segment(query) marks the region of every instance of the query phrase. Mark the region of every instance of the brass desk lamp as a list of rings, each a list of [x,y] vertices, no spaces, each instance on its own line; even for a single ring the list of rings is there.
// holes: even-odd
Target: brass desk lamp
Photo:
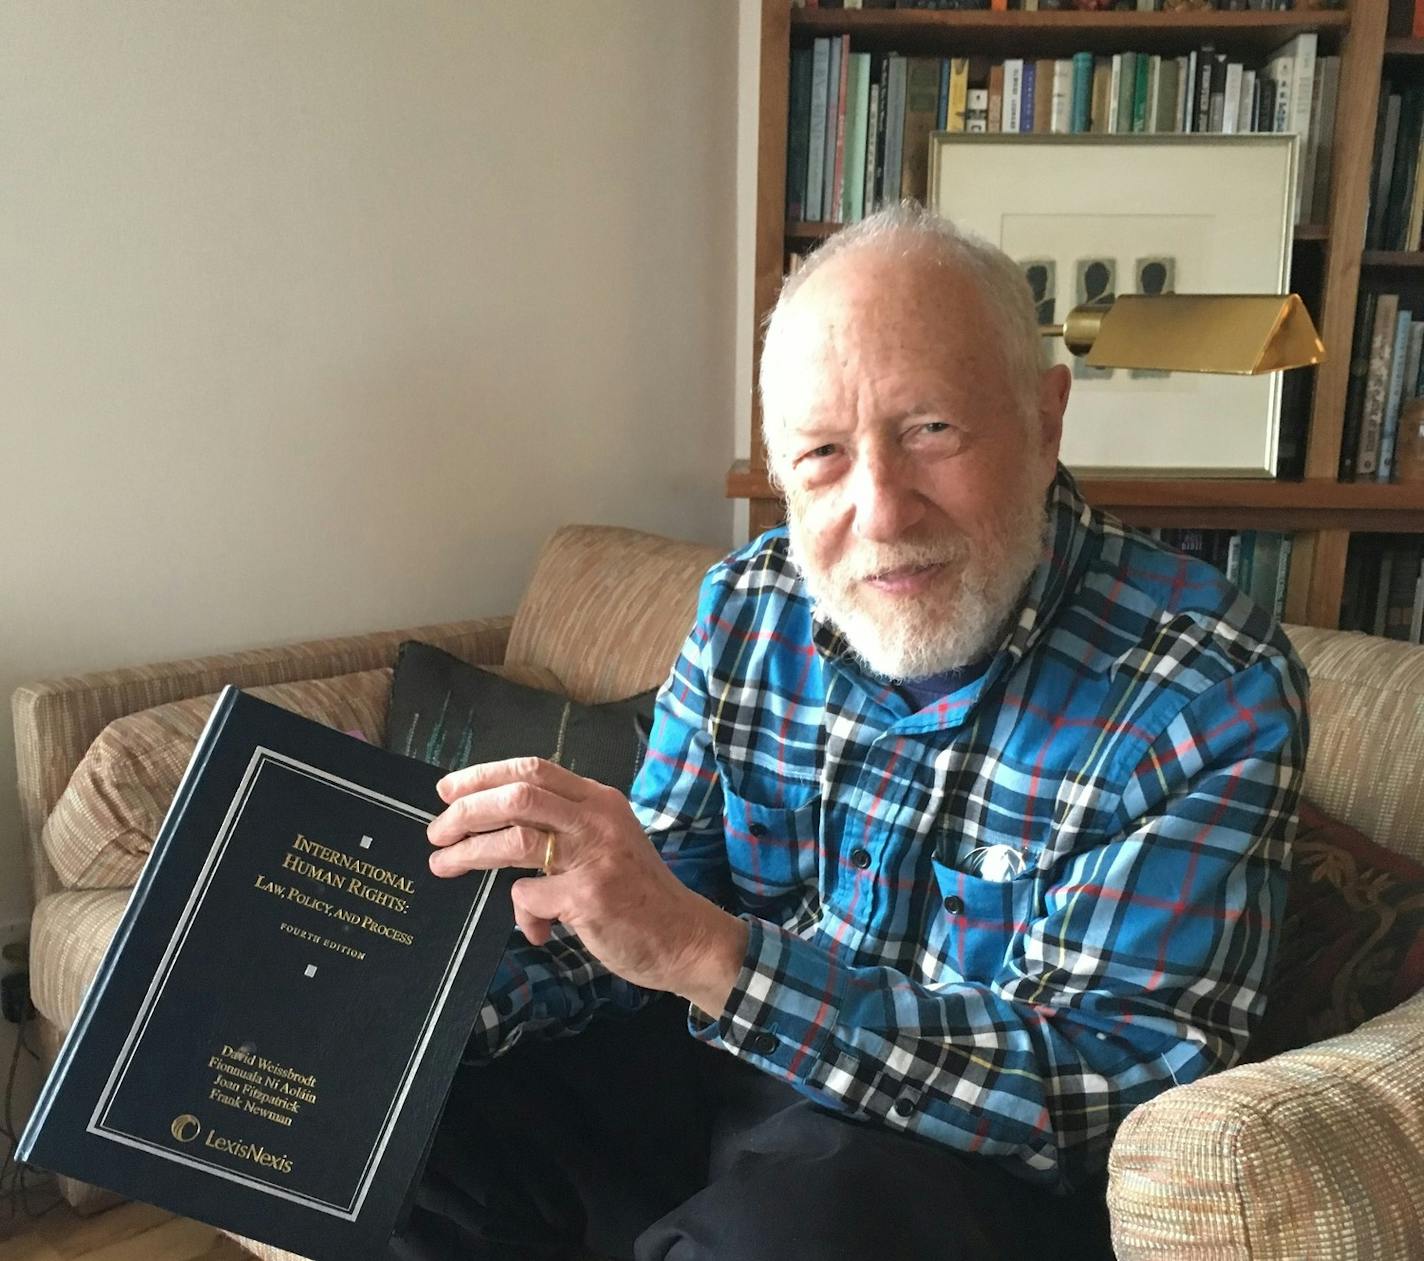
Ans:
[[[1043,326],[1043,336],[1062,336],[1067,349],[1091,366],[1230,374],[1260,374],[1321,363],[1326,351],[1299,295],[1165,295],[1123,295],[1109,303],[1075,306],[1062,325]]]

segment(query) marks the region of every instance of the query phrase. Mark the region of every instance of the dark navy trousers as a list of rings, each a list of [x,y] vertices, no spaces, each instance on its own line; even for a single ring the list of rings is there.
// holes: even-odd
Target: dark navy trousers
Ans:
[[[685,1004],[668,998],[631,1017],[605,1017],[576,1037],[520,1045],[490,1065],[464,1068],[456,1080],[407,1224],[391,1245],[390,1261],[504,1261],[597,1257],[658,1261],[835,1261],[839,1259],[958,1261],[1020,1257],[1030,1261],[1103,1261],[1111,1256],[1101,1187],[1067,1199],[1036,1190],[990,1163],[872,1124],[851,1121],[811,1103],[788,1086],[688,1036]]]

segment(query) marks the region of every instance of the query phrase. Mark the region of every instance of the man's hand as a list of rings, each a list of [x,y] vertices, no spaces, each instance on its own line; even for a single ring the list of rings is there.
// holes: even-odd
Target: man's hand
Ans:
[[[447,775],[437,787],[448,808],[430,823],[427,836],[438,849],[429,859],[434,874],[451,877],[475,869],[542,867],[550,831],[556,836],[551,874],[517,881],[512,889],[516,920],[527,938],[536,945],[546,943],[555,920],[574,930],[586,948],[610,971],[636,985],[680,994],[714,1017],[722,1013],[746,951],[747,925],[678,882],[647,837],[622,793],[541,759],[525,758],[475,766]]]

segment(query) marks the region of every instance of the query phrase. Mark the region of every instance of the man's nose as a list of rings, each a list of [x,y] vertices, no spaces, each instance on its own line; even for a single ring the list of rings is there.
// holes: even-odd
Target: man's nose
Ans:
[[[894,541],[918,523],[925,514],[926,503],[915,483],[913,471],[901,457],[885,455],[861,460],[853,478],[854,529],[857,536],[875,542]]]

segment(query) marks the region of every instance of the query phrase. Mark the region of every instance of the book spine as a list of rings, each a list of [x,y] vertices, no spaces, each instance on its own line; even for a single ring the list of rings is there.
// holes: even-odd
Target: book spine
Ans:
[[[950,59],[948,98],[948,110],[947,129],[952,132],[963,132],[967,130],[966,116],[968,107],[969,67],[969,59],[961,57]]]
[[[1108,96],[1105,124],[1106,134],[1118,134],[1118,105],[1121,89],[1123,66],[1123,54],[1115,54],[1111,56]]]
[[[1025,60],[1022,73],[1021,103],[1019,133],[1029,133],[1033,132],[1036,107],[1036,87],[1037,69],[1034,62]]]
[[[990,68],[987,111],[987,130],[991,133],[998,133],[1004,130],[1003,124],[1005,101],[1005,63],[997,62]]]
[[[906,62],[906,98],[903,127],[900,190],[900,197],[922,200],[926,196],[929,138],[935,127],[939,80],[939,66],[936,59],[915,57]]]
[[[1146,130],[1147,105],[1151,63],[1151,57],[1147,54],[1138,54],[1136,61],[1132,105],[1132,132],[1143,134]]]
[[[1402,97],[1392,92],[1384,103],[1385,116],[1377,162],[1374,199],[1371,204],[1367,229],[1366,248],[1382,248],[1384,222],[1389,201],[1402,104]]]
[[[1211,61],[1209,87],[1209,131],[1219,134],[1225,131],[1225,111],[1227,60],[1225,54],[1215,54]]]
[[[812,55],[810,48],[792,49],[791,57],[788,148],[787,159],[786,216],[789,220],[805,219],[805,199],[810,117],[811,67]]]
[[[1054,84],[1057,63],[1052,59],[1038,59],[1034,64],[1035,101],[1032,129],[1036,134],[1046,134],[1052,131],[1052,119]]]
[[[803,204],[806,220],[821,221],[822,198],[824,182],[826,111],[829,88],[830,53],[830,39],[818,38],[813,42],[813,66],[809,125],[806,188]]]
[[[987,88],[969,88],[967,96],[968,102],[966,112],[966,131],[970,133],[984,133],[988,131],[989,94]]]
[[[1410,312],[1402,311],[1397,315],[1394,342],[1392,350],[1390,381],[1381,436],[1380,455],[1376,473],[1376,482],[1387,483],[1392,479],[1394,452],[1403,392],[1405,361],[1407,356],[1411,322]]]
[[[1249,596],[1253,579],[1256,532],[1251,530],[1239,532],[1239,543],[1237,585],[1241,591]]]
[[[1377,294],[1372,291],[1359,295],[1353,334],[1346,403],[1343,422],[1338,481],[1349,482],[1355,480],[1357,453],[1360,437],[1365,388],[1369,369],[1371,340]]]
[[[1133,100],[1136,88],[1136,69],[1138,54],[1126,51],[1122,54],[1121,75],[1115,105],[1117,115],[1116,130],[1118,134],[1128,134],[1132,133],[1133,109]]]
[[[864,217],[865,168],[868,138],[869,84],[871,57],[869,53],[853,53],[850,59],[850,72],[848,78],[849,103],[847,113],[847,138],[845,160],[845,193],[842,205],[842,222],[856,222]]]
[[[1278,622],[1285,616],[1285,606],[1289,580],[1290,561],[1293,550],[1293,536],[1286,534],[1281,537],[1278,557],[1273,605],[1273,613]]]
[[[1416,578],[1411,613],[1408,639],[1411,644],[1420,645],[1424,638],[1424,560],[1421,560],[1420,570]]]
[[[1359,450],[1356,463],[1356,476],[1373,479],[1378,469],[1381,438],[1390,379],[1392,353],[1397,320],[1399,296],[1395,294],[1380,294],[1377,299],[1371,343],[1369,372],[1366,382]]]
[[[866,153],[862,181],[861,217],[872,213],[874,208],[874,188],[876,161],[877,123],[881,87],[878,82],[872,82],[869,86],[866,135]]]
[[[1190,132],[1188,113],[1191,58],[1180,56],[1176,58],[1177,72],[1177,93],[1174,108],[1174,119],[1173,130],[1178,133]]]
[[[1244,73],[1244,66],[1238,62],[1229,62],[1226,66],[1224,84],[1224,96],[1223,117],[1221,130],[1225,134],[1238,134],[1242,129],[1240,124],[1241,116],[1240,106]]]
[[[895,205],[901,198],[901,178],[905,112],[907,64],[903,56],[892,54],[889,59],[889,98],[887,106],[885,153],[883,173],[883,205]]]
[[[890,56],[883,54],[880,60],[879,90],[877,104],[875,150],[875,167],[872,186],[867,195],[873,198],[872,207],[878,209],[884,205],[884,175],[888,120],[888,101],[890,93]]]
[[[158,875],[164,853],[172,846],[173,838],[209,757],[214,743],[239,696],[239,689],[229,686],[222,690],[200,733],[193,754],[179,784],[115,932],[86,991],[80,1009],[68,1031],[15,1149],[15,1159],[24,1162],[30,1158],[34,1144],[87,1030],[135,922]]]
[[[1203,49],[1198,59],[1196,91],[1196,105],[1197,131],[1205,133],[1211,131],[1211,78],[1216,55],[1210,46]]]
[[[1241,96],[1239,104],[1238,127],[1241,132],[1250,132],[1255,130],[1255,119],[1254,110],[1257,99],[1256,78],[1255,70],[1247,68],[1242,71]]]
[[[1071,62],[1072,70],[1072,104],[1070,130],[1075,133],[1086,133],[1091,130],[1092,116],[1091,110],[1094,73],[1094,57],[1089,51],[1074,54]]]
[[[1004,63],[1004,105],[1002,130],[1007,133],[1019,133],[1022,113],[1022,96],[1024,64],[1022,59],[1007,59]]]
[[[1306,155],[1310,141],[1311,106],[1318,44],[1318,36],[1313,32],[1305,32],[1293,38],[1291,101],[1291,115],[1287,128],[1298,135],[1295,193],[1295,222],[1301,222],[1305,185]],[[1313,183],[1313,169],[1309,175]]]
[[[1228,545],[1225,573],[1229,581],[1239,586],[1241,546],[1241,538],[1239,533],[1232,533]]]
[[[822,221],[834,222],[839,210],[839,199],[837,190],[838,156],[843,138],[841,126],[843,103],[843,39],[839,37],[831,39],[823,175]]]
[[[1073,113],[1073,62],[1067,59],[1058,59],[1053,62],[1053,84],[1050,106],[1049,131],[1054,134],[1067,134],[1072,131]]]
[[[950,91],[950,59],[942,57],[939,61],[939,76],[935,130],[947,130],[950,107],[949,101]]]

